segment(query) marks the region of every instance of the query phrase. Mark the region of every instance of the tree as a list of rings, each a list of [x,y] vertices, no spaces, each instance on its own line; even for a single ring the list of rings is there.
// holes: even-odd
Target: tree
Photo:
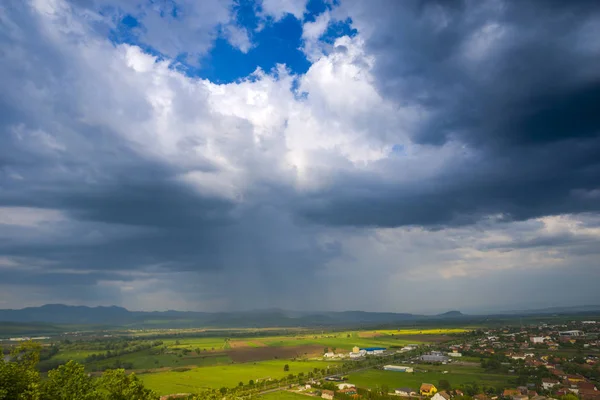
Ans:
[[[0,400],[10,400],[14,399],[23,400],[38,400],[40,397],[39,387],[40,383],[40,377],[38,371],[34,368],[39,359],[40,345],[31,341],[23,343],[11,351],[10,361],[4,361],[4,359],[0,359]]]
[[[41,390],[42,394],[42,398],[54,400],[69,400],[73,399],[90,400],[101,398],[101,396],[96,390],[95,382],[84,372],[84,366],[73,361],[69,362],[48,373],[48,379],[42,383]]]
[[[329,352],[329,348],[327,347],[324,348],[324,353],[328,353]]]
[[[32,342],[26,342],[12,350],[10,361],[0,360],[0,400],[69,400],[73,399],[90,400],[158,400],[158,395],[146,388],[135,374],[127,375],[123,369],[105,371],[100,379],[94,380],[86,374],[83,366],[73,361],[49,372],[48,379],[42,382],[36,367],[39,360],[40,345]]]
[[[249,385],[252,386],[253,386],[255,382],[253,381],[255,380],[250,379],[249,381]]]
[[[286,372],[290,370],[288,369],[290,369],[288,364],[285,364],[283,370]]]
[[[102,389],[106,394],[105,399],[108,400],[158,400],[159,396],[150,390],[144,387],[143,382],[133,373],[129,375],[125,375],[125,370],[120,369],[105,371],[100,380],[100,385]]]

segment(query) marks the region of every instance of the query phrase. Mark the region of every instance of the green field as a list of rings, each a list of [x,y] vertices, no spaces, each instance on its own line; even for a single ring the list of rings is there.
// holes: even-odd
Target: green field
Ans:
[[[307,396],[305,395],[295,393],[286,391],[278,391],[270,393],[260,396],[261,399],[266,400],[307,400]]]
[[[93,354],[103,353],[105,350],[62,350],[52,357],[53,360],[57,360],[66,361],[73,360],[79,362],[84,362],[85,358]]]
[[[301,372],[307,373],[316,368],[326,368],[332,362],[315,361],[311,362],[303,361],[275,360],[252,363],[234,364],[196,368],[183,372],[168,371],[156,373],[139,375],[148,387],[160,394],[183,393],[197,392],[203,389],[208,388],[234,387],[240,382],[248,383],[249,379],[258,380],[268,378],[281,378],[291,373],[296,375]],[[283,371],[285,363],[289,365],[289,372]]]
[[[422,372],[408,373],[378,370],[368,370],[348,375],[348,382],[364,388],[375,388],[386,385],[391,389],[398,387],[409,387],[415,390],[419,388],[422,383],[431,383],[437,386],[440,380],[447,380],[453,387],[463,384],[476,383],[479,385],[485,385],[497,387],[501,387],[508,386],[510,377],[506,375],[485,373],[481,368],[475,367],[440,366],[439,367],[425,366],[421,368],[427,368],[428,372]],[[449,371],[445,374],[441,371]]]
[[[164,344],[172,348],[187,348],[191,350],[198,348],[202,350],[206,349],[207,351],[218,350],[223,350],[225,343],[225,337],[217,337],[215,338],[193,338],[171,339],[163,340]]]
[[[145,350],[98,361],[87,364],[88,369],[101,369],[105,366],[112,366],[117,361],[133,364],[133,369],[153,369],[167,367],[198,366],[206,366],[231,363],[231,359],[225,355],[214,355],[201,353],[199,356],[193,353],[189,355],[180,357],[175,354],[152,354],[151,350]]]

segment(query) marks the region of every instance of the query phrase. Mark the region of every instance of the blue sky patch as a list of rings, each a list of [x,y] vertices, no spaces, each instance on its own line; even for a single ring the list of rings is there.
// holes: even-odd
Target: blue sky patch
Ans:
[[[252,44],[250,50],[246,53],[231,45],[225,37],[225,27],[219,34],[210,51],[198,60],[192,59],[186,53],[179,54],[173,61],[174,66],[189,75],[206,79],[216,83],[230,83],[249,76],[258,68],[268,72],[275,68],[277,64],[284,64],[293,74],[304,74],[311,65],[302,51],[302,23],[310,21],[314,21],[319,15],[335,6],[335,2],[320,0],[309,0],[303,22],[289,14],[279,21],[267,20],[261,15],[260,4],[252,0],[237,0],[232,10],[237,25],[246,29]],[[125,15],[116,22],[116,26],[110,33],[109,38],[114,44],[126,43],[138,46],[148,53],[163,59],[168,58],[155,49],[140,41],[140,32],[145,29],[143,22],[131,15]],[[356,34],[356,30],[352,28],[350,19],[330,24],[322,39],[328,43],[333,43],[336,38],[346,35],[352,36]],[[161,15],[165,18],[178,18],[178,5],[172,1],[167,1],[166,6],[161,8]]]
[[[293,73],[300,74],[305,73],[311,65],[304,54],[300,49],[301,45],[302,25],[295,17],[289,15],[276,23],[269,24],[259,32],[255,32],[253,39],[254,46],[246,55],[238,49],[233,47],[225,39],[218,39],[209,54],[200,61],[201,66],[195,75],[219,83],[226,83],[235,81],[252,73],[259,67],[266,71],[270,71],[279,63],[285,64]]]

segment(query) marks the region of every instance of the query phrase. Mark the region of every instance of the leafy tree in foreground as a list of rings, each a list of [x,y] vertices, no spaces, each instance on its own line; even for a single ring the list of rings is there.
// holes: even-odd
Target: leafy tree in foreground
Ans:
[[[35,367],[39,360],[39,355],[41,347],[39,344],[32,342],[26,342],[12,350],[10,357],[11,361],[0,360],[0,400],[10,400],[14,399],[19,400],[38,400],[40,396],[39,390],[40,378],[39,374]]]
[[[123,369],[106,371],[100,379],[94,379],[86,374],[83,366],[73,361],[49,372],[47,380],[42,381],[35,367],[39,361],[40,345],[32,342],[25,342],[13,350],[9,361],[0,360],[0,400],[70,400],[74,399],[83,400],[157,400],[158,396],[153,392],[145,387],[135,374],[126,375]]]
[[[152,400],[159,399],[157,395],[149,389],[145,388],[142,381],[134,374],[127,375],[123,369],[116,370],[109,370],[104,372],[100,381],[101,389],[107,392],[106,400]]]
[[[96,390],[95,382],[84,372],[84,366],[73,361],[70,361],[66,364],[61,366],[56,369],[49,372],[48,376],[48,380],[43,382],[41,388],[42,394],[42,398],[52,400],[69,400],[73,399],[92,400],[101,397]]]

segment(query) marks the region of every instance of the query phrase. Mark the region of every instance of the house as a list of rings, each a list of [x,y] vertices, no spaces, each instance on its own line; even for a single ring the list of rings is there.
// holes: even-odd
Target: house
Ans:
[[[490,400],[490,399],[487,395],[483,394],[477,394],[472,397],[476,400]]]
[[[447,392],[443,391],[442,391],[435,394],[433,395],[431,399],[434,400],[450,400],[451,398],[451,397]]]
[[[437,389],[433,384],[427,383],[423,383],[420,388],[420,394],[424,396],[433,396],[436,392],[437,394]]]
[[[333,400],[334,396],[334,392],[330,390],[323,390],[322,393],[321,397],[324,399],[331,400]]]
[[[455,351],[451,351],[453,352],[448,352],[447,355],[451,357],[462,357],[462,353]]]
[[[595,390],[581,389],[579,392],[579,396],[584,400],[600,400],[600,391]]]
[[[367,353],[367,351],[363,349],[361,349],[357,346],[354,346],[351,353],[349,353],[349,357],[352,358],[357,358],[364,357]]]
[[[521,395],[521,391],[516,389],[505,389],[503,392],[503,397],[508,397],[513,398],[511,397],[516,396]]]
[[[567,375],[567,378],[570,383],[574,383],[585,382],[585,378],[583,376],[577,375]]]
[[[337,355],[333,352],[329,352],[325,353],[323,357],[326,358],[335,358],[336,356]]]
[[[580,392],[583,390],[585,391],[592,390],[594,391],[597,390],[595,385],[593,383],[589,382],[579,382],[578,381],[577,386]]]
[[[404,388],[399,388],[395,389],[395,394],[402,396],[413,396],[417,395],[417,392],[411,388],[403,387]]]
[[[566,379],[566,373],[559,369],[555,368],[551,370],[551,373],[556,376],[557,376],[562,379]]]
[[[344,389],[351,388],[355,388],[355,385],[350,383],[342,383],[337,385],[338,389],[342,390]]]
[[[558,380],[556,380],[548,378],[543,378],[542,381],[542,386],[544,390],[550,390],[554,387],[560,384]]]
[[[382,368],[387,371],[402,372],[406,372],[410,373],[414,372],[413,368],[412,367],[404,366],[388,365],[386,365]]]

